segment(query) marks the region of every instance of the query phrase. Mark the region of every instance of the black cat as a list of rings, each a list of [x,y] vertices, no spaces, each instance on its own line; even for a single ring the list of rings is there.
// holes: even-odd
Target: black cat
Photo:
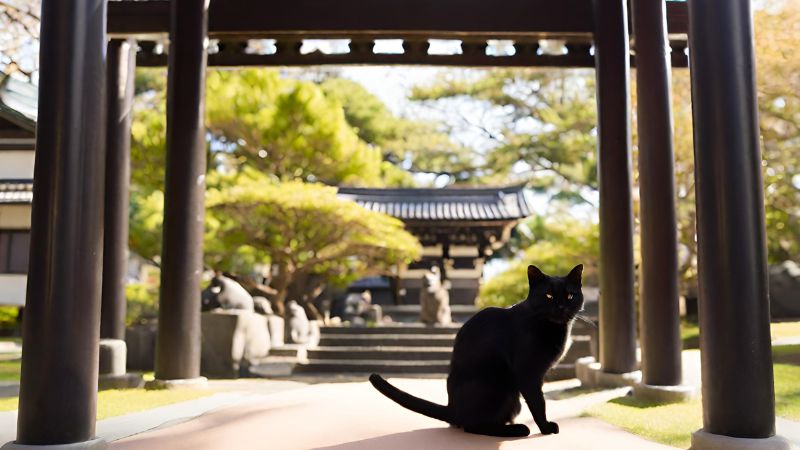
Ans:
[[[489,308],[482,310],[465,323],[456,336],[447,384],[449,400],[447,406],[436,404],[413,396],[398,389],[376,374],[370,375],[370,381],[376,389],[405,408],[432,418],[444,421],[471,433],[503,437],[526,437],[530,431],[526,425],[512,423],[522,407],[518,396],[522,394],[542,435],[559,433],[558,424],[547,421],[542,387],[545,374],[567,351],[572,321],[584,305],[581,287],[582,265],[578,265],[565,277],[549,277],[534,266],[528,266],[529,294],[525,300],[509,308]]]

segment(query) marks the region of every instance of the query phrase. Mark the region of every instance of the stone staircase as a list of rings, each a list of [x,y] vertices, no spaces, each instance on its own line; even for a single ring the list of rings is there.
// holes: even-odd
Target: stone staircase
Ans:
[[[289,346],[273,349],[266,363],[249,369],[254,376],[332,375],[364,375],[374,372],[390,375],[417,376],[445,376],[448,372],[453,343],[460,324],[443,327],[430,327],[420,324],[396,323],[392,325],[377,327],[322,327],[319,346],[312,348]],[[593,329],[582,322],[576,322],[573,331],[573,344],[562,362],[549,372],[547,379],[552,380],[571,378],[575,376],[574,361],[591,353],[590,335]]]
[[[418,323],[418,319],[420,314],[420,304],[410,304],[408,305],[381,305],[383,314],[391,317],[394,322],[405,323]],[[478,311],[477,307],[473,305],[464,305],[450,304],[452,320],[458,323],[464,323]]]

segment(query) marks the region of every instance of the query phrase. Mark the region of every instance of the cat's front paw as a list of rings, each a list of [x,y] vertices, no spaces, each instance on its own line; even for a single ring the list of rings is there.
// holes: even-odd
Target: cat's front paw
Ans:
[[[547,422],[544,426],[540,426],[540,432],[544,435],[554,434],[558,434],[559,432],[559,427],[557,423],[553,422]]]

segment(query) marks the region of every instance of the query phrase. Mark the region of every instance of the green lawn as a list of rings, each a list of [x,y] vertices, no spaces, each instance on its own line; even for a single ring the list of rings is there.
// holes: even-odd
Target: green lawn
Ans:
[[[800,366],[800,345],[788,345],[786,346],[773,346],[772,350],[773,354],[773,360],[775,363],[794,364]]]
[[[0,360],[0,381],[5,382],[14,381],[19,382],[21,361],[22,360],[16,359],[14,360]]]
[[[699,399],[691,402],[662,405],[658,405],[638,400],[632,397],[622,397],[588,409],[586,414],[600,419],[648,439],[668,445],[687,449],[691,443],[691,433],[702,427],[702,408]]]
[[[98,420],[106,418],[150,409],[170,404],[194,399],[212,395],[215,391],[205,390],[167,390],[147,391],[143,389],[128,389],[124,390],[106,390],[98,393],[98,407],[97,416]],[[12,360],[0,361],[0,381],[19,381],[21,360]],[[10,411],[18,408],[18,397],[9,397],[0,399],[0,411]],[[150,372],[144,374],[144,379],[152,379],[154,375]]]
[[[774,364],[775,384],[776,406],[776,413],[778,416],[800,421],[800,366],[796,365],[782,364]],[[800,346],[797,346],[797,350],[800,350]]]
[[[702,427],[702,409],[700,400],[677,404],[660,405],[639,401],[632,397],[623,397],[594,407],[587,411],[587,415],[596,417],[630,431],[645,438],[668,445],[683,448],[689,448],[692,433]],[[774,364],[775,382],[776,412],[778,416],[800,421],[800,366],[785,364]],[[800,345],[795,349],[800,351]]]
[[[695,349],[699,348],[699,326],[698,324],[682,321],[680,329],[681,334],[681,338],[683,345],[683,350],[690,349]]]
[[[97,419],[101,420],[107,418],[146,410],[179,402],[191,400],[212,395],[215,391],[207,390],[163,390],[147,391],[143,389],[127,389],[125,390],[108,390],[98,392]],[[18,397],[0,398],[0,411],[8,411],[18,409]]]
[[[695,349],[699,348],[699,328],[698,324],[682,321],[681,324],[681,337],[684,349]],[[771,323],[771,338],[774,340],[782,338],[795,337],[800,337],[800,322],[781,322],[781,323]]]

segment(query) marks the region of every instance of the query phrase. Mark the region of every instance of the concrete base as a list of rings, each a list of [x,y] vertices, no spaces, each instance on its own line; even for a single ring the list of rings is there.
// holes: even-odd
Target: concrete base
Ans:
[[[109,448],[108,444],[105,440],[98,438],[87,441],[67,444],[45,445],[30,445],[18,444],[15,442],[9,442],[2,446],[2,449],[7,450],[90,450],[105,450]]]
[[[143,387],[143,379],[141,375],[137,373],[126,373],[121,375],[103,374],[99,375],[98,384],[99,390],[118,389],[129,389]]]
[[[611,388],[633,386],[641,381],[641,371],[637,371],[619,374],[606,372],[602,370],[601,364],[592,357],[584,357],[577,360],[575,364],[576,377],[581,381],[582,386],[589,387],[602,387]]]
[[[155,354],[157,331],[157,327],[151,323],[147,325],[137,325],[127,328],[125,338],[127,346],[127,369],[139,371],[152,371],[154,367]]]
[[[120,376],[126,374],[127,347],[125,341],[117,339],[100,339],[99,344],[99,374],[117,375]]]
[[[650,385],[642,383],[636,383],[633,388],[634,396],[638,399],[650,402],[666,404],[667,403],[677,403],[687,401],[695,397],[696,391],[695,386],[683,385],[670,386],[664,385]]]
[[[150,390],[175,389],[206,389],[208,385],[208,381],[206,377],[196,377],[198,378],[183,379],[163,380],[157,379],[149,381],[145,383],[145,389]]]
[[[576,378],[580,381],[582,386],[588,387],[592,387],[596,386],[596,373],[601,370],[601,366],[599,362],[597,362],[593,356],[579,358],[575,362],[575,366]]]
[[[776,436],[761,439],[739,438],[708,433],[701,429],[692,434],[692,444],[689,450],[790,450],[797,449],[789,441],[782,437]]]

